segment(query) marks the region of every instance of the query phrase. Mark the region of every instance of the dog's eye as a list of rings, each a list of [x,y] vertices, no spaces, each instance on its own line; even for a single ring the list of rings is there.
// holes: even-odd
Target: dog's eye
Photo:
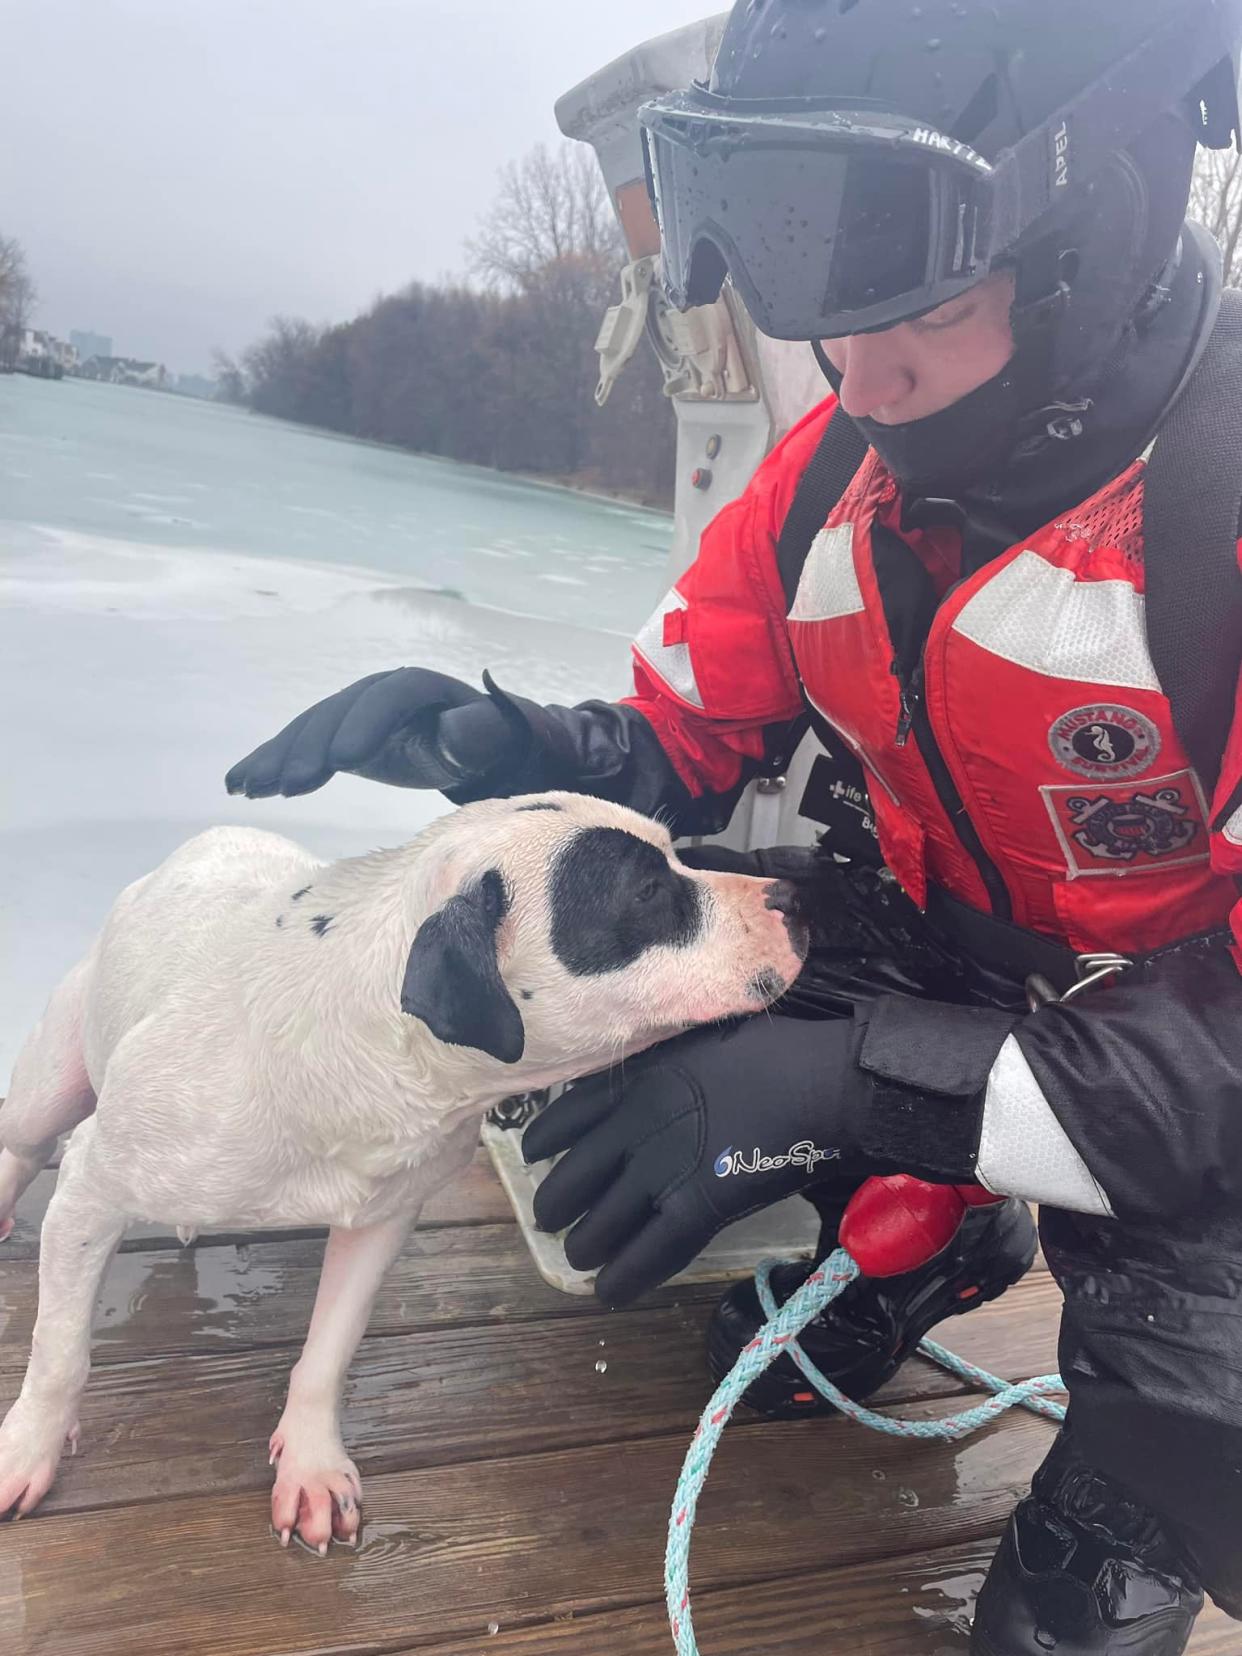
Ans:
[[[654,899],[659,893],[661,889],[661,882],[654,877],[646,880],[636,890],[634,900],[638,903],[647,903]]]
[[[507,896],[501,876],[496,870],[489,870],[483,879],[481,892],[482,906],[486,915],[491,919],[498,920],[504,917],[507,911]]]

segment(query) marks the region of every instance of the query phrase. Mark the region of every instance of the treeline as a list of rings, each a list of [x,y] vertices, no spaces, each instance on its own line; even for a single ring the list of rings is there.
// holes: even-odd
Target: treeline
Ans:
[[[263,413],[462,461],[578,482],[657,503],[672,502],[675,448],[674,419],[653,353],[642,348],[601,410],[593,400],[599,366],[593,346],[605,309],[615,299],[623,253],[600,176],[589,153],[569,148],[554,155],[541,148],[503,172],[501,194],[469,250],[475,282],[417,283],[376,303],[352,322],[320,328],[300,319],[278,318],[237,363],[220,357],[215,366],[222,394]]]

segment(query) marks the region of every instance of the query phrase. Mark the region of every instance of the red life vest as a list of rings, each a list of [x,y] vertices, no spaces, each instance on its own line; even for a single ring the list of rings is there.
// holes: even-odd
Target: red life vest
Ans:
[[[1151,662],[1145,634],[1141,460],[1079,507],[961,581],[956,580],[957,534],[946,530],[900,531],[900,490],[873,452],[811,548],[788,619],[774,559],[782,513],[826,420],[822,408],[773,452],[746,494],[708,528],[700,555],[636,642],[636,704],[652,722],[680,773],[693,789],[722,791],[762,749],[762,727],[797,714],[796,685],[865,765],[883,857],[906,891],[923,906],[930,881],[964,902],[1087,952],[1141,953],[1226,924],[1238,893],[1220,867],[1233,867],[1237,855],[1211,858],[1209,803],[1178,736]],[[901,672],[877,567],[877,543],[898,535],[929,576],[939,602],[914,671]],[[1216,842],[1227,849],[1242,840],[1241,810]],[[1236,729],[1221,788],[1238,766]]]

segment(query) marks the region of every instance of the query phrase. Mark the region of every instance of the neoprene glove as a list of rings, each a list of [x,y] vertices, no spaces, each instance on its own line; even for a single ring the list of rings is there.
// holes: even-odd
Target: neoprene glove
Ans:
[[[486,694],[446,675],[420,668],[402,668],[368,676],[312,706],[231,769],[225,779],[228,792],[254,798],[304,795],[321,787],[340,770],[392,785],[428,789],[452,787],[484,777],[489,769],[509,759],[528,737],[525,723],[511,711],[508,699]]]
[[[815,1023],[757,1017],[729,1027],[696,1031],[571,1088],[527,1128],[522,1147],[528,1163],[568,1151],[535,1192],[534,1213],[540,1228],[555,1232],[574,1224],[565,1242],[566,1258],[576,1270],[600,1270],[595,1292],[608,1305],[624,1305],[685,1267],[723,1226],[827,1179],[840,1179],[848,1192],[871,1173],[897,1170],[870,1157],[861,1146],[861,1130],[868,1092],[867,1079],[853,1062],[858,1030],[849,1019]]]

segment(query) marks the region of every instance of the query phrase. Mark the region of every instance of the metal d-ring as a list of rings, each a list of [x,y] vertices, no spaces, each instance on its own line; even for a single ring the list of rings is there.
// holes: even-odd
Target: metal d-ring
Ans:
[[[1028,1005],[1033,1013],[1047,1006],[1069,1004],[1090,988],[1108,981],[1131,967],[1134,963],[1129,958],[1115,953],[1103,952],[1076,956],[1075,964],[1080,980],[1060,995],[1048,978],[1041,974],[1034,974],[1027,978],[1025,986]]]
[[[1060,997],[1060,1005],[1068,1004],[1090,988],[1114,978],[1132,967],[1134,961],[1117,953],[1104,952],[1093,954],[1084,954],[1076,957],[1076,966],[1080,980]]]

